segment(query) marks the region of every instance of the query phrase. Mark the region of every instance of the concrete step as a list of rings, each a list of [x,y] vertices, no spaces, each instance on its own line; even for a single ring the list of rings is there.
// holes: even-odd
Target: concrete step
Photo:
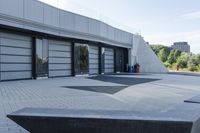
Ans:
[[[183,103],[171,109],[159,113],[148,115],[150,114],[142,114],[138,115],[130,111],[94,110],[76,110],[60,109],[30,108],[26,108],[13,113],[7,116],[11,119],[32,133],[36,133],[40,132],[45,133],[53,133],[57,132],[62,133],[62,132],[77,133],[200,133],[200,105],[198,104]]]

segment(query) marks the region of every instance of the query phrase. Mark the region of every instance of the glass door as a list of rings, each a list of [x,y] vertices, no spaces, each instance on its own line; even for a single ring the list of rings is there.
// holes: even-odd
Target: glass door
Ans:
[[[37,78],[44,77],[48,77],[48,40],[42,39],[36,39],[36,76]]]
[[[116,67],[115,65],[116,69],[116,72],[123,72],[123,63],[124,65],[123,56],[123,50],[121,49],[116,49],[115,60],[116,64],[115,62]]]
[[[105,70],[105,48],[103,46],[101,49],[101,74],[104,74]]]
[[[89,59],[88,44],[85,44],[75,43],[74,51],[75,63],[75,74],[78,75],[88,74],[89,70]]]

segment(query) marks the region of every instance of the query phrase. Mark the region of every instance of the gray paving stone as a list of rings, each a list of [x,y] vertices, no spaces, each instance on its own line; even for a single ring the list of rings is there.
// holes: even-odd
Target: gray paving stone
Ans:
[[[189,103],[193,103],[200,104],[200,95],[196,96],[195,96],[191,98],[184,101],[185,102]]]
[[[95,92],[84,91],[64,88],[61,86],[123,86],[122,84],[89,79],[85,77],[79,77],[59,78],[39,80],[9,81],[11,82],[0,82],[0,123],[4,123],[0,132],[1,133],[11,133],[16,132],[14,131],[7,131],[8,126],[11,122],[5,116],[10,113],[26,107],[56,108],[81,109],[90,109],[119,110],[123,110],[132,111],[137,113],[146,114],[154,112],[159,112],[167,110],[181,103],[185,100],[200,94],[200,77],[189,76],[160,74],[151,74],[149,75],[111,75],[114,77],[142,78],[157,79],[162,79],[152,82],[145,83],[143,84],[131,85],[124,89],[114,94],[106,94]],[[16,124],[14,124],[16,128],[12,128],[17,132],[21,130],[22,133],[26,133],[28,131],[22,130],[19,126],[19,130],[18,129]]]

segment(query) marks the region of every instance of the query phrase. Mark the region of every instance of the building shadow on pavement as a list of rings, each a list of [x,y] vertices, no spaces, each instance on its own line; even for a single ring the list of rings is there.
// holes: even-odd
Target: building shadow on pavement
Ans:
[[[116,77],[106,76],[104,75],[102,76],[89,77],[89,79],[94,80],[96,80],[106,82],[121,84],[122,85],[110,86],[61,86],[69,89],[83,90],[81,91],[88,91],[102,93],[110,94],[114,94],[130,86],[144,83],[156,81],[161,79],[156,79],[140,78],[134,78],[120,77]]]
[[[145,83],[156,81],[161,79],[154,79],[146,78],[142,78],[126,77],[120,77],[104,76],[96,76],[94,77],[89,77],[89,79],[102,81],[107,82],[120,84],[128,86],[140,84]]]
[[[114,94],[128,87],[129,86],[63,86],[70,89],[75,89],[77,90],[88,91],[102,93],[110,94]]]

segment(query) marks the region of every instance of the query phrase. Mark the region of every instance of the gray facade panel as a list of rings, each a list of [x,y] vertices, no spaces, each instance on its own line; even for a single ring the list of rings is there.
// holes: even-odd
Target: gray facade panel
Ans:
[[[98,63],[93,63],[92,65],[91,63],[89,67],[92,69],[97,69],[98,67]]]
[[[67,29],[73,31],[75,27],[75,16],[72,14],[71,13],[60,10],[59,12],[60,16],[60,20],[59,18],[60,22],[60,28]]]
[[[31,55],[31,49],[27,49],[16,47],[11,47],[1,46],[1,54],[16,55],[32,56]]]
[[[114,60],[105,60],[105,64],[112,64],[113,65],[114,64]]]
[[[22,18],[23,16],[23,1],[25,0],[0,0],[0,13],[4,13],[5,14],[14,16]]]
[[[53,58],[49,58],[49,63],[52,64],[68,64],[66,63],[70,64],[71,62],[71,58],[57,58],[51,57]]]
[[[91,60],[96,59],[100,58],[98,57],[99,55],[95,53],[90,53],[91,59],[90,57]]]
[[[59,27],[59,10],[50,6],[46,5],[44,5],[44,24],[51,25],[56,26],[54,27]]]
[[[98,74],[99,67],[98,62],[99,64],[99,58],[98,54],[99,50],[98,52],[98,47],[96,46],[89,46],[89,74]]]
[[[108,35],[109,39],[114,40],[115,40],[115,29],[112,27],[108,27]]]
[[[90,54],[94,54],[98,55],[98,53],[97,50],[98,52],[98,47],[92,46],[90,46]]]
[[[114,71],[114,69],[112,68],[106,68],[105,71],[105,73],[113,73]]]
[[[44,4],[35,0],[24,0],[24,18],[29,20],[41,23],[44,23]]]
[[[0,34],[0,82],[1,80],[1,39],[2,41],[1,35],[1,31]]]
[[[60,70],[71,69],[71,64],[49,64],[49,70]]]
[[[113,70],[113,63],[109,63],[111,64],[107,64],[106,63],[105,68],[112,68]]]
[[[70,76],[71,74],[71,44],[67,42],[61,41],[56,41],[50,40],[49,43],[49,77],[53,77],[66,76]]]
[[[91,68],[90,69],[90,74],[98,74],[99,71],[97,70],[99,69]]]
[[[71,44],[69,43],[53,42],[49,42],[49,50],[52,51],[60,51],[67,52],[71,51]],[[63,44],[64,45],[66,46],[64,50],[63,48]],[[51,46],[51,44],[52,44],[52,45]],[[54,45],[55,44],[57,45]]]
[[[105,73],[113,73],[114,71],[114,50],[111,48],[105,48],[105,62],[104,67],[105,71],[104,69]]]
[[[31,65],[33,64],[16,64],[18,63],[12,64],[3,64],[2,62],[1,67],[1,71],[31,71]]]
[[[71,70],[63,70],[59,71],[49,71],[49,75],[52,77],[61,77],[70,76],[71,74]]]
[[[100,26],[100,36],[101,36],[106,38],[108,35],[107,24],[103,23],[101,23]]]
[[[4,32],[0,32],[2,33],[0,34],[3,40],[4,39],[8,39],[15,40],[28,41],[30,44],[31,38],[27,36],[17,35],[19,34],[13,34]],[[30,45],[30,47],[31,47],[31,46]]]
[[[75,30],[79,32],[88,33],[89,31],[89,19],[85,17],[79,15],[75,15]]]
[[[29,41],[25,40],[21,40],[21,39],[16,41],[16,39],[8,38],[2,38],[1,42],[1,46],[15,47],[26,48],[31,48],[31,44],[29,39]],[[20,46],[19,44],[20,42]]]
[[[1,31],[0,36],[1,41],[0,46],[0,70],[1,80],[7,80],[20,79],[24,79],[31,78],[32,76],[32,61],[31,38],[13,34],[3,33]]]
[[[114,60],[114,56],[112,55],[106,55],[105,58],[105,60]]]
[[[98,57],[94,57],[93,55],[90,55],[90,62],[89,60],[90,64],[98,64]]]
[[[24,56],[10,55],[1,55],[1,63],[10,63],[8,64],[13,63],[13,64],[17,63],[21,64],[22,63],[26,63],[24,64],[29,63],[27,64],[31,63],[32,59],[30,55],[30,57],[28,56]]]
[[[128,48],[132,47],[133,34],[113,27],[101,21],[90,18],[76,14],[56,8],[36,0],[0,0],[0,23],[9,26],[13,26],[19,28],[40,32],[59,36],[66,37],[70,37],[78,39],[91,40],[91,41],[100,42],[108,44],[115,46],[119,46]]]
[[[1,72],[1,80],[9,80],[24,79],[30,79],[32,76],[32,72],[30,71],[12,71],[14,72],[11,71],[9,72]]]
[[[71,54],[70,51],[49,51],[49,52],[50,57],[63,58],[67,58],[65,57],[70,58],[71,58]]]
[[[100,22],[96,20],[90,19],[89,20],[89,33],[95,35],[99,35],[100,33]]]

